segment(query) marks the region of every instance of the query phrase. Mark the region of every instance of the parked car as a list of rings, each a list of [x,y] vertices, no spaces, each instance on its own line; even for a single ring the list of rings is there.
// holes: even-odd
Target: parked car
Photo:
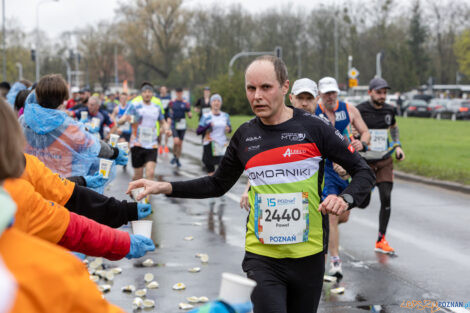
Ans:
[[[442,113],[442,112],[446,110],[447,106],[451,100],[449,99],[448,99],[435,98],[430,101],[429,106],[431,109],[431,117],[441,119]]]
[[[451,99],[444,109],[436,114],[436,118],[439,119],[450,118],[451,120],[464,119],[470,119],[470,100],[462,99]]]
[[[418,99],[411,99],[413,100],[409,100],[405,101],[404,106],[404,111],[403,116],[406,117],[416,116],[417,117],[431,117],[431,115],[432,109],[431,109],[426,101]]]
[[[413,96],[413,99],[419,100],[423,100],[427,102],[428,104],[434,97],[432,95],[426,94],[417,94]]]

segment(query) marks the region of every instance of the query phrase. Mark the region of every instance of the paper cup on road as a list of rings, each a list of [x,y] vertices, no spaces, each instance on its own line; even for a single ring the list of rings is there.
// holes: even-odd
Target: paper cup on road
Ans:
[[[119,142],[118,144],[117,142],[117,147],[122,150],[126,152],[127,153],[129,153],[129,146],[127,142]]]
[[[151,234],[152,226],[153,221],[147,220],[140,220],[136,221],[132,221],[131,224],[134,236],[135,235],[141,235],[148,238],[151,238]]]
[[[112,147],[116,147],[118,141],[120,136],[116,134],[111,134],[110,136],[109,143]]]
[[[139,201],[137,201],[137,199],[138,195],[144,191],[144,187],[140,187],[142,188],[138,188],[131,190],[132,198],[139,203],[146,204],[150,203],[149,202],[148,196],[144,198]]]
[[[103,175],[104,178],[109,178],[109,176],[113,162],[112,160],[104,159],[100,159],[99,169],[99,173]]]
[[[230,273],[222,273],[222,280],[219,293],[219,298],[231,304],[243,303],[251,301],[250,297],[253,290],[256,285],[255,281],[241,276]]]
[[[93,119],[92,117],[91,123],[91,127],[94,128],[98,128],[100,125],[100,119],[96,117],[94,117]]]
[[[81,120],[87,120],[88,118],[88,112],[86,111],[82,111],[80,112]]]

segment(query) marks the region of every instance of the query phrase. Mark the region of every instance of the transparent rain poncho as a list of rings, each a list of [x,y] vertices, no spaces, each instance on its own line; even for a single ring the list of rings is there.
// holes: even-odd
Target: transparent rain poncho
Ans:
[[[10,104],[11,108],[14,108],[14,104],[16,99],[16,97],[20,91],[27,89],[27,88],[23,83],[19,82],[15,82],[7,94],[6,97],[7,102]]]
[[[27,143],[25,152],[36,156],[49,168],[63,177],[80,176],[92,175],[98,171],[99,167],[99,159],[98,157],[101,147],[99,139],[85,129],[84,125],[76,121],[70,117],[63,111],[41,107],[36,100],[34,91],[28,97],[25,104],[24,117],[21,122]],[[115,162],[113,164],[107,185],[114,178],[115,174]],[[104,186],[93,190],[102,193]]]

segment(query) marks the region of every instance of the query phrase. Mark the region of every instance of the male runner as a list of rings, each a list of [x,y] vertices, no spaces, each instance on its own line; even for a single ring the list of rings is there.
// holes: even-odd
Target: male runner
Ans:
[[[263,56],[254,60],[248,67],[245,74],[245,92],[256,117],[239,128],[232,138],[220,166],[213,175],[183,182],[156,182],[141,180],[130,183],[128,191],[140,187],[145,187],[144,191],[138,198],[154,193],[162,193],[175,197],[200,198],[223,196],[234,184],[245,169],[251,183],[250,198],[251,209],[247,223],[246,244],[246,253],[243,263],[243,269],[249,277],[257,282],[252,298],[255,313],[316,312],[320,298],[324,271],[324,255],[327,242],[327,214],[339,215],[357,203],[361,203],[370,191],[375,180],[372,172],[366,163],[328,122],[305,111],[285,106],[284,97],[289,88],[286,66],[281,59],[273,56]],[[325,157],[343,166],[352,175],[352,181],[340,196],[330,195],[321,204],[320,197]]]
[[[183,98],[183,88],[176,88],[176,99],[170,102],[168,107],[169,111],[169,123],[171,124],[171,128],[173,136],[173,152],[174,156],[170,163],[175,164],[178,168],[181,167],[180,159],[182,151],[182,146],[187,126],[186,123],[186,114],[191,119],[192,115],[189,102],[185,101]]]
[[[368,129],[359,112],[355,107],[338,100],[339,89],[336,80],[331,77],[324,77],[319,82],[319,88],[321,100],[314,114],[327,118],[332,124],[344,137],[349,139],[352,145],[356,151],[363,151],[367,146],[370,139],[370,135]],[[329,220],[329,225],[330,229],[328,250],[330,255],[331,265],[328,274],[340,278],[343,276],[342,272],[341,261],[339,254],[339,235],[338,224],[347,222],[351,211],[347,211],[339,216],[330,215]],[[325,185],[323,191],[323,199],[330,195],[339,195],[349,184],[348,179],[344,179],[344,174],[342,178],[334,169],[334,165],[330,160],[326,160],[325,165]],[[352,136],[351,125],[360,133],[360,140],[357,140]]]
[[[377,180],[376,184],[379,191],[381,205],[379,217],[379,232],[375,247],[375,251],[388,254],[392,254],[395,252],[386,241],[385,236],[391,212],[391,193],[393,186],[393,162],[391,155],[394,149],[397,160],[404,160],[405,155],[400,145],[399,136],[399,131],[395,117],[395,108],[385,103],[387,92],[390,88],[385,80],[381,78],[375,78],[370,81],[368,93],[370,97],[368,101],[361,103],[357,107],[370,131],[371,137],[371,141],[368,151],[362,154],[376,174]],[[393,143],[389,145],[388,134],[388,130]]]

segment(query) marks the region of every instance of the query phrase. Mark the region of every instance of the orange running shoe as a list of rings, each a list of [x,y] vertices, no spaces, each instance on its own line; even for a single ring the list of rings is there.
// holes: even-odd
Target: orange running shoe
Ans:
[[[165,146],[164,149],[164,153],[169,153],[169,150],[168,146]]]
[[[393,248],[391,248],[385,238],[385,236],[383,236],[381,240],[378,242],[376,242],[375,249],[376,252],[378,252],[386,254],[394,254],[395,252]]]
[[[158,150],[159,152],[159,154],[163,154],[163,148],[161,145]]]

